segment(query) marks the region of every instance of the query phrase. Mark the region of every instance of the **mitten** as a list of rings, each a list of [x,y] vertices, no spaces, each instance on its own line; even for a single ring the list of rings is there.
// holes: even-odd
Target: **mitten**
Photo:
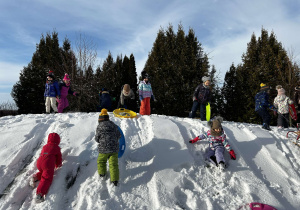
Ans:
[[[62,98],[58,95],[57,98],[59,100]]]
[[[140,101],[144,100],[143,99],[143,96],[141,94],[139,97]]]
[[[79,93],[74,92],[73,95],[75,96],[79,96]]]
[[[193,101],[197,101],[197,99],[194,95],[193,100]]]
[[[236,155],[234,151],[235,150],[231,150],[229,151],[231,159],[236,160]]]
[[[188,142],[190,143],[194,143],[198,141],[199,140],[200,140],[199,136],[198,136],[193,139]]]

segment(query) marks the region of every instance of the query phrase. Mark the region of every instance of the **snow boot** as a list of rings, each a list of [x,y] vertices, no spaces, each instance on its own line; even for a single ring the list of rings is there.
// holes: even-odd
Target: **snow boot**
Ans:
[[[106,176],[105,174],[99,174],[99,176],[101,180],[105,180]]]
[[[226,167],[224,162],[222,161],[220,161],[218,165],[220,171],[224,171]]]
[[[118,181],[113,181],[111,182],[115,185],[113,186],[118,186]]]
[[[271,128],[269,126],[269,124],[268,126],[265,122],[262,127],[264,129],[271,131]]]
[[[39,180],[36,178],[38,177],[32,176],[30,180],[29,185],[33,188],[35,188],[37,183]]]
[[[36,203],[40,203],[44,201],[45,201],[45,199],[43,195],[41,194],[37,194],[36,199],[35,198]]]

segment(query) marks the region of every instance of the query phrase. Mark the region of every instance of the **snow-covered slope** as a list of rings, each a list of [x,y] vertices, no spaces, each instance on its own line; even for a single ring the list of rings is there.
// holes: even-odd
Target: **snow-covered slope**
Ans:
[[[206,140],[200,141],[192,145],[187,141],[208,129],[205,122],[194,119],[154,115],[148,116],[140,116],[134,119],[122,119],[114,117],[110,112],[110,119],[122,128],[125,136],[127,147],[123,157],[119,159],[120,177],[120,186],[114,187],[107,178],[106,182],[100,180],[97,173],[97,144],[94,140],[95,131],[98,123],[98,113],[69,113],[52,115],[30,115],[8,116],[0,118],[0,209],[85,209],[198,209],[202,210],[231,209],[237,209],[248,202],[260,202],[269,204],[276,208],[289,210],[300,209],[300,150],[286,138],[286,130],[278,130],[274,126],[272,132],[263,131],[259,125],[229,122],[224,122],[223,126],[229,141],[237,155],[237,160],[230,160],[229,154],[224,152],[229,165],[225,172],[220,172],[212,168],[206,168],[204,161],[204,154],[208,146]],[[57,132],[61,137],[61,147],[64,161],[62,167],[56,171],[54,179],[45,201],[37,205],[34,200],[35,192],[28,185],[29,178],[37,171],[36,161],[50,132]]]

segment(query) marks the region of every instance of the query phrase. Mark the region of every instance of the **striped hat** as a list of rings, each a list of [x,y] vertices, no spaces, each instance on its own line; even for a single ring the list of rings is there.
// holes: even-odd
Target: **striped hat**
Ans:
[[[104,109],[101,110],[101,114],[100,112],[98,120],[100,122],[101,121],[105,121],[109,120],[109,116],[107,112],[107,109],[102,108]]]

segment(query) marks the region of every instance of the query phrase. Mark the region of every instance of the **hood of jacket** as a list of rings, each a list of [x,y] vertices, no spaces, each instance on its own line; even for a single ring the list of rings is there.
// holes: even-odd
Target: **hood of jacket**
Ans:
[[[51,144],[55,144],[59,145],[60,143],[60,136],[56,133],[50,133],[48,137],[48,142],[46,143]]]

